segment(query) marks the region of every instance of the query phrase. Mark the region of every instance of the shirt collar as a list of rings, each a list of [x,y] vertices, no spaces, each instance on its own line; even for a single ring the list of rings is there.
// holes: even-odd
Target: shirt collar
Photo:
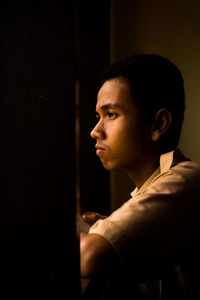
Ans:
[[[160,167],[153,172],[153,173],[144,183],[138,190],[137,186],[131,194],[131,196],[136,196],[134,195],[140,194],[148,187],[159,174],[164,172],[171,168],[171,167],[179,162],[188,160],[190,159],[185,158],[185,157],[179,149],[176,149],[176,150],[165,153],[160,156]]]
[[[162,173],[169,169],[172,165],[174,157],[174,155],[175,151],[172,151],[165,153],[160,156],[160,172]]]

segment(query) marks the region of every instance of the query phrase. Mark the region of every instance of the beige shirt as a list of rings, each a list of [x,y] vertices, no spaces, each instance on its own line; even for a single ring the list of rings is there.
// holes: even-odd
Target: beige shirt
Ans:
[[[160,166],[144,184],[138,191],[137,187],[131,194],[132,198],[129,200],[107,218],[96,222],[91,228],[89,232],[101,235],[107,239],[113,246],[118,254],[122,267],[126,270],[130,270],[133,275],[142,279],[143,276],[148,279],[154,276],[161,279],[163,273],[176,266],[188,265],[192,264],[199,255],[200,250],[199,245],[200,219],[199,213],[200,209],[200,165],[185,158],[179,149],[160,156]]]

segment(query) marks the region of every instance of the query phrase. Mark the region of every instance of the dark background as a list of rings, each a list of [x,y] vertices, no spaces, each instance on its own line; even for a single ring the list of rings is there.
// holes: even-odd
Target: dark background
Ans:
[[[0,298],[15,297],[30,299],[42,296],[46,298],[61,299],[73,294],[74,299],[80,294],[79,273],[79,239],[76,229],[76,189],[80,188],[80,203],[83,210],[97,210],[102,213],[109,212],[109,177],[97,158],[89,133],[95,121],[95,108],[98,83],[98,76],[100,69],[109,63],[109,1],[40,1],[42,2],[19,0],[4,0],[0,2],[1,26],[1,92],[0,107],[1,133],[0,180],[1,184],[0,203]],[[79,117],[79,134],[75,138],[75,111]],[[75,85],[78,81],[79,88],[78,106],[75,110]],[[79,145],[77,151],[75,140]]]
[[[108,0],[98,1],[79,1],[78,29],[78,69],[79,85],[80,89],[79,94],[79,108],[80,130],[80,185],[81,203],[85,211],[97,211],[103,214],[108,214],[110,210],[110,202],[109,173],[103,167],[99,159],[96,155],[95,147],[95,141],[90,137],[90,133],[97,121],[95,112],[97,97],[97,93],[100,86],[100,80],[101,72],[110,62],[110,4]]]

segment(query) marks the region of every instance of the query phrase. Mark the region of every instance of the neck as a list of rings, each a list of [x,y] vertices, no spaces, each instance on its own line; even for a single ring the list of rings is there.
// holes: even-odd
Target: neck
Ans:
[[[150,160],[148,160],[141,165],[137,166],[134,167],[126,170],[127,173],[130,178],[136,186],[139,189],[144,183],[160,165],[160,155],[157,155],[157,156],[153,158]]]

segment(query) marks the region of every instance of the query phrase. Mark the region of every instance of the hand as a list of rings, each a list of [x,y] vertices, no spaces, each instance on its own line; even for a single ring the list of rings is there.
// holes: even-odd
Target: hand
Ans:
[[[100,219],[104,219],[108,217],[106,216],[104,216],[98,213],[94,212],[87,212],[85,213],[81,216],[82,220],[86,222],[92,226],[96,221]]]
[[[92,225],[85,221],[84,221],[82,217],[81,216],[77,224],[79,225],[79,229],[81,231],[79,232],[88,233],[90,228]]]

